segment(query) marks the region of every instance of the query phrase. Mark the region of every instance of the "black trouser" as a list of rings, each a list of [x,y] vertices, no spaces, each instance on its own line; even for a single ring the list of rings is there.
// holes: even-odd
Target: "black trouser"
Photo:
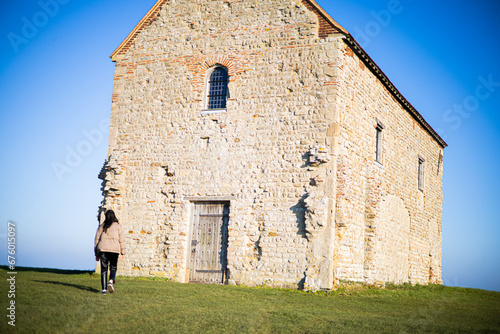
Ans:
[[[115,274],[116,276],[118,258],[119,254],[118,253],[104,252],[100,252],[99,254],[101,265],[101,280],[102,290],[105,290],[107,288],[107,284],[108,262],[109,260],[110,274],[110,278],[113,282],[114,284],[115,280]]]

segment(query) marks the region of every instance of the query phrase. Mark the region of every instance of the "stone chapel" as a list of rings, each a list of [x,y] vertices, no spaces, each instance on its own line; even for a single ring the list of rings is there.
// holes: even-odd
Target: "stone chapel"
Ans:
[[[102,181],[103,200],[100,212],[113,208],[126,232],[128,254],[119,264],[119,273],[127,275],[162,276],[181,282],[219,283],[308,289],[334,289],[341,280],[368,283],[441,283],[443,149],[448,146],[397,89],[352,36],[313,0],[159,0],[110,56],[116,64],[112,102],[108,156],[99,176]]]

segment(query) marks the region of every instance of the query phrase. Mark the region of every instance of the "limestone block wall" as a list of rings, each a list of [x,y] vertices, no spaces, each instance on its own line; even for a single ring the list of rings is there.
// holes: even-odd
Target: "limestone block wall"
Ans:
[[[335,276],[340,279],[371,282],[382,281],[424,283],[441,281],[441,226],[442,204],[442,147],[395,100],[347,44],[341,43],[339,55],[340,59],[338,104],[340,131],[338,138],[337,165],[337,201],[336,234],[338,266]],[[382,163],[375,161],[377,124],[382,124]],[[418,157],[425,158],[423,190],[418,188]]]
[[[141,32],[128,52],[117,60],[111,120],[112,136],[108,162],[104,169],[104,208],[114,208],[127,233],[129,255],[120,264],[120,273],[132,275],[163,275],[186,282],[186,264],[192,201],[198,198],[230,200],[228,263],[230,283],[236,284],[296,287],[305,284],[315,287],[331,288],[333,283],[332,255],[333,251],[333,202],[330,194],[334,183],[334,160],[313,166],[308,162],[310,149],[321,146],[327,156],[331,154],[328,130],[335,100],[330,62],[336,55],[332,38],[318,39],[318,18],[300,2],[286,1],[255,2],[247,1],[171,1],[163,6],[156,21]],[[226,66],[230,77],[227,113],[202,115],[207,68],[217,64]]]

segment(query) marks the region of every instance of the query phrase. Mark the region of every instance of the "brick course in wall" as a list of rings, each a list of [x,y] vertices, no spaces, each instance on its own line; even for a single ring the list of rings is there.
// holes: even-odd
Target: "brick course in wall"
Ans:
[[[101,210],[114,209],[127,232],[128,255],[119,265],[121,274],[165,276],[183,282],[187,281],[193,202],[210,200],[230,203],[227,257],[227,283],[315,289],[333,289],[339,281],[418,283],[441,282],[441,260],[442,153],[445,143],[408,108],[377,72],[377,67],[362,57],[362,50],[353,50],[353,39],[313,1],[159,1],[112,55],[116,64],[108,157],[100,174],[104,198]],[[227,68],[229,76],[229,96],[225,112],[204,115],[207,73],[216,64]],[[375,162],[375,138],[377,122],[384,123],[382,163]],[[424,189],[418,190],[418,156],[425,158]]]

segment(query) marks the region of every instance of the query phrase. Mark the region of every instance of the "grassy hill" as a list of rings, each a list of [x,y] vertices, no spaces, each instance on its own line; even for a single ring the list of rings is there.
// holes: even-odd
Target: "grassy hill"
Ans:
[[[375,289],[362,286],[349,286],[330,293],[310,293],[292,290],[230,286],[183,284],[161,279],[118,277],[114,294],[100,295],[100,276],[88,272],[66,271],[28,268],[18,269],[16,277],[16,313],[15,330],[8,324],[9,288],[6,268],[0,268],[0,307],[3,311],[0,326],[0,333],[229,333],[500,333],[500,293],[482,290],[436,286],[397,286],[384,289]]]

